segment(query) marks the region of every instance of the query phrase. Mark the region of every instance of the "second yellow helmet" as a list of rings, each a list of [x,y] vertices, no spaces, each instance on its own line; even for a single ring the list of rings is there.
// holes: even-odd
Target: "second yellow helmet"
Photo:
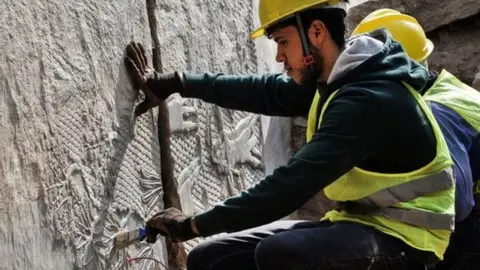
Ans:
[[[356,35],[372,31],[381,28],[387,29],[391,34],[393,38],[400,43],[410,58],[418,62],[422,62],[432,53],[434,46],[432,42],[427,38],[423,29],[416,19],[412,17],[392,9],[385,8],[383,9],[379,9],[371,13],[365,17],[353,31],[351,35]]]

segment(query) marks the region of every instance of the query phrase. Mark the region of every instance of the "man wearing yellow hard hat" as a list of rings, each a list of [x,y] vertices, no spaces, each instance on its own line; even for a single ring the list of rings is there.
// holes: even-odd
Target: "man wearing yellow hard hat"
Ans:
[[[437,120],[449,147],[454,163],[454,173],[456,180],[456,228],[451,238],[450,244],[445,255],[445,260],[438,264],[435,269],[480,269],[480,211],[474,209],[475,202],[473,193],[476,193],[480,204],[480,96],[480,92],[463,83],[446,70],[442,70],[440,74],[430,70],[430,79],[422,92],[424,99],[428,101],[434,115]],[[428,63],[428,57],[434,49],[433,43],[427,38],[423,29],[416,19],[392,9],[379,9],[366,16],[358,26],[353,30],[352,35],[364,34],[380,28],[386,28],[397,41],[401,43],[407,53],[411,58],[427,67]],[[480,209],[479,203],[476,208]]]
[[[455,221],[454,205],[455,187],[452,169],[453,163],[440,127],[419,92],[428,83],[428,70],[408,57],[400,44],[392,39],[388,32],[382,29],[345,41],[345,2],[321,0],[261,0],[259,13],[262,25],[251,36],[265,35],[278,43],[276,60],[284,64],[287,74],[268,74],[261,76],[236,76],[219,73],[194,74],[183,72],[159,74],[149,68],[141,45],[133,43],[127,46],[126,66],[135,85],[146,93],[147,98],[135,111],[140,115],[173,93],[179,93],[184,97],[197,98],[227,108],[279,116],[309,116],[307,142],[288,162],[250,188],[204,212],[191,217],[174,208],[164,209],[147,222],[147,242],[155,242],[158,234],[170,237],[174,242],[223,233],[229,233],[204,241],[190,251],[186,267],[191,270],[217,269],[423,269],[443,259]],[[322,189],[337,205],[337,209],[329,212],[321,221],[276,221],[297,209]]]

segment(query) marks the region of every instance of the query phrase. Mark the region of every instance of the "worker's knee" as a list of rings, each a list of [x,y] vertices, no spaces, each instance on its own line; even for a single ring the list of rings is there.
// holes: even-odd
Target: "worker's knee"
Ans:
[[[188,253],[187,260],[186,265],[187,263],[187,269],[190,270],[204,270],[208,269],[206,265],[205,264],[205,255],[210,252],[209,251],[208,244],[205,244],[201,243],[196,246]]]
[[[257,246],[255,250],[255,259],[258,269],[262,270],[279,269],[290,269],[289,267],[294,260],[292,259],[299,255],[298,252],[299,250],[286,239],[284,237],[283,232],[275,235],[270,236],[261,241]]]

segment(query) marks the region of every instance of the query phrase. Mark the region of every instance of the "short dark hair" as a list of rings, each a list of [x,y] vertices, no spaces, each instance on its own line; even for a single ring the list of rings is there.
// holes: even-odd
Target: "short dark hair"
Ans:
[[[323,22],[326,26],[333,40],[340,49],[345,45],[346,25],[346,15],[344,10],[340,9],[328,9],[316,8],[314,9],[308,9],[300,13],[305,33],[307,32],[311,25],[314,20],[319,20]],[[289,26],[295,26],[298,30],[298,26],[295,16],[292,17],[271,26],[266,29],[266,35],[270,38],[272,33],[277,30]]]

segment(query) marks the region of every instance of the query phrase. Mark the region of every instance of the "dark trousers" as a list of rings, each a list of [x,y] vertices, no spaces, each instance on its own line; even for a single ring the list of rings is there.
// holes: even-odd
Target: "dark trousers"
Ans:
[[[469,270],[480,269],[480,215],[472,214],[464,220],[456,224],[456,227],[450,238],[450,242],[448,247],[444,256],[444,260],[437,264],[434,270]]]
[[[188,256],[187,263],[187,270],[297,270],[340,269],[344,270],[357,269],[392,269],[425,270],[425,266],[419,259],[419,252],[395,238],[363,225],[349,222],[340,222],[336,223],[312,221],[278,221],[268,225],[236,233],[217,236],[203,242],[192,249]]]

